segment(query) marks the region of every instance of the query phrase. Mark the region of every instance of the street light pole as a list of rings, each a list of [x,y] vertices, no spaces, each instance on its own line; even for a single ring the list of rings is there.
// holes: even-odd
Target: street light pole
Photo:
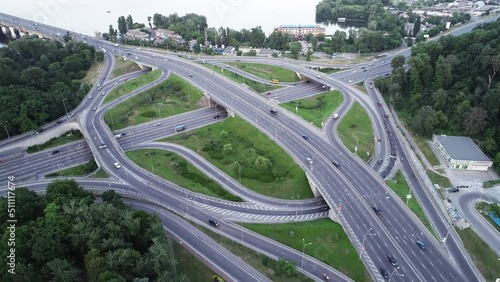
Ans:
[[[63,100],[62,98],[63,105],[65,110],[66,116],[68,115],[67,110],[65,103],[65,102],[67,99],[68,98],[64,98]]]
[[[6,126],[6,123],[9,121],[5,121],[2,123],[7,134],[9,139],[11,138],[10,135]]]
[[[365,243],[366,237],[367,235],[371,235],[373,236],[377,234],[368,233],[374,228],[372,227],[364,234],[361,247],[360,256],[360,260],[361,258],[365,248]]]
[[[194,138],[196,138],[197,144],[197,151],[198,155],[200,153],[199,150],[200,152],[199,148],[199,144],[197,136],[193,135]]]
[[[304,256],[305,251],[305,247],[312,244],[311,242],[306,244],[305,241],[304,237],[303,240],[303,250],[301,264],[301,268],[303,268]]]

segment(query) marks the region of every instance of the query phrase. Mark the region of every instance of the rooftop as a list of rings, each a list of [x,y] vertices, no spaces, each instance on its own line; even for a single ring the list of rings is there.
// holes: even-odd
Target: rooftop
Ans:
[[[436,137],[444,148],[445,148],[450,157],[456,160],[484,161],[491,161],[480,149],[472,140],[470,137],[460,136],[454,136],[436,135]]]
[[[282,25],[278,27],[283,28],[315,28],[317,27],[322,28],[319,25]]]

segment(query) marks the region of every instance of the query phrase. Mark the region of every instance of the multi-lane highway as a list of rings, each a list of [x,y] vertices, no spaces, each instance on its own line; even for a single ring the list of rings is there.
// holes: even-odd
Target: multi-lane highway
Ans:
[[[449,240],[448,248],[453,255],[453,259],[449,259],[443,248],[375,173],[358,159],[352,156],[339,144],[329,144],[322,133],[294,115],[280,109],[277,116],[269,115],[269,109],[275,107],[272,102],[225,78],[190,62],[174,57],[168,57],[168,62],[152,56],[143,50],[132,50],[132,56],[140,57],[140,62],[163,69],[165,73],[172,71],[182,76],[207,93],[216,101],[232,112],[236,113],[273,138],[301,165],[316,184],[328,203],[339,216],[353,244],[359,249],[370,272],[375,280],[383,280],[378,272],[379,267],[391,268],[390,263],[385,259],[385,255],[392,254],[398,258],[400,268],[397,272],[405,276],[393,276],[392,281],[477,281],[481,278],[456,240]],[[178,208],[186,203],[169,190],[151,184],[150,179],[143,171],[131,171],[136,167],[126,159],[120,146],[99,117],[103,110],[82,112],[78,119],[89,146],[99,164],[108,170],[113,177],[125,181],[133,187],[142,187],[141,191],[149,196],[164,200],[173,208]],[[348,85],[318,72],[291,64],[283,64],[287,67],[331,87],[350,89]],[[431,201],[425,208],[437,212],[436,217],[440,219],[439,210],[431,200],[425,189],[420,189],[422,198]],[[424,251],[419,250],[414,241],[418,239],[426,241],[428,248]],[[98,147],[105,141],[109,143],[106,154],[102,154]],[[110,44],[89,39],[88,44],[98,44],[113,49]],[[382,216],[371,211],[372,206],[382,207]],[[116,169],[112,164],[117,161],[122,164],[122,169]],[[338,161],[342,164],[338,169],[332,164],[332,160]],[[309,157],[314,159],[314,164],[310,165],[305,160]],[[306,141],[300,137],[304,134],[313,137]],[[416,176],[413,182],[423,188]],[[406,168],[403,163],[405,170],[413,171],[410,163]],[[435,228],[440,226],[438,220],[434,220]],[[405,151],[396,146],[403,156]]]

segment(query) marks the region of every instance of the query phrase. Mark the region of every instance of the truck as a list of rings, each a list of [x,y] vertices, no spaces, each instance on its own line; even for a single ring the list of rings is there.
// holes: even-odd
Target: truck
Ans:
[[[279,80],[277,79],[272,79],[271,82],[273,84],[279,84]]]

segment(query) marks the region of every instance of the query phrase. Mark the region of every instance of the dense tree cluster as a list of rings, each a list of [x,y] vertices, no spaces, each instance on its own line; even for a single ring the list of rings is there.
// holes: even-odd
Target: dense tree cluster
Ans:
[[[105,192],[102,198],[104,203],[97,203],[92,193],[85,191],[73,180],[59,180],[48,184],[46,196],[40,196],[33,192],[23,188],[16,189],[16,217],[18,221],[16,228],[16,275],[8,274],[7,269],[6,257],[8,253],[6,244],[9,234],[7,227],[7,213],[0,213],[2,242],[0,250],[1,256],[0,281],[130,281],[137,279],[136,281],[160,281],[187,281],[185,275],[175,275],[173,268],[176,263],[171,255],[171,251],[162,226],[158,218],[143,211],[133,210],[124,204],[119,195],[112,191]],[[0,209],[7,211],[7,198],[0,198]]]
[[[407,36],[404,27],[404,21],[397,16],[389,14],[385,11],[384,6],[388,4],[383,1],[373,0],[349,0],[345,1],[329,0],[324,0],[316,6],[316,22],[330,23],[335,22],[340,18],[363,21],[367,23],[366,28],[360,28],[357,33],[353,28],[348,33],[341,31],[336,31],[332,39],[328,39],[321,47],[322,51],[329,54],[340,52],[378,52],[395,48],[401,45],[403,36]]]
[[[482,149],[494,159],[496,164],[500,165],[500,155],[499,151],[500,137],[500,20],[495,22],[484,24],[471,32],[456,37],[452,36],[445,36],[436,41],[425,43],[419,43],[412,48],[412,54],[408,62],[410,69],[407,73],[403,68],[404,60],[398,57],[393,60],[393,77],[378,82],[378,86],[385,94],[389,94],[396,107],[412,117],[410,125],[416,133],[428,136],[441,133],[464,135],[468,135],[478,141]]]
[[[166,16],[156,13],[152,17],[154,26],[159,28],[163,28],[177,32],[181,36],[187,41],[192,39],[196,39],[203,36],[205,30],[208,26],[206,17],[192,13],[187,14],[184,16],[180,16],[176,13]]]
[[[85,77],[87,71],[96,60],[102,60],[102,53],[96,52],[94,47],[79,42],[69,41],[63,46],[61,42],[40,39],[35,36],[26,36],[9,43],[8,48],[0,48],[0,122],[3,123],[7,121],[6,126],[10,134],[13,135],[35,129],[48,122],[57,119],[65,114],[64,105],[68,111],[77,105],[84,95],[86,91],[81,91],[82,87],[80,80]],[[0,133],[0,138],[6,138],[8,134],[2,129]]]

